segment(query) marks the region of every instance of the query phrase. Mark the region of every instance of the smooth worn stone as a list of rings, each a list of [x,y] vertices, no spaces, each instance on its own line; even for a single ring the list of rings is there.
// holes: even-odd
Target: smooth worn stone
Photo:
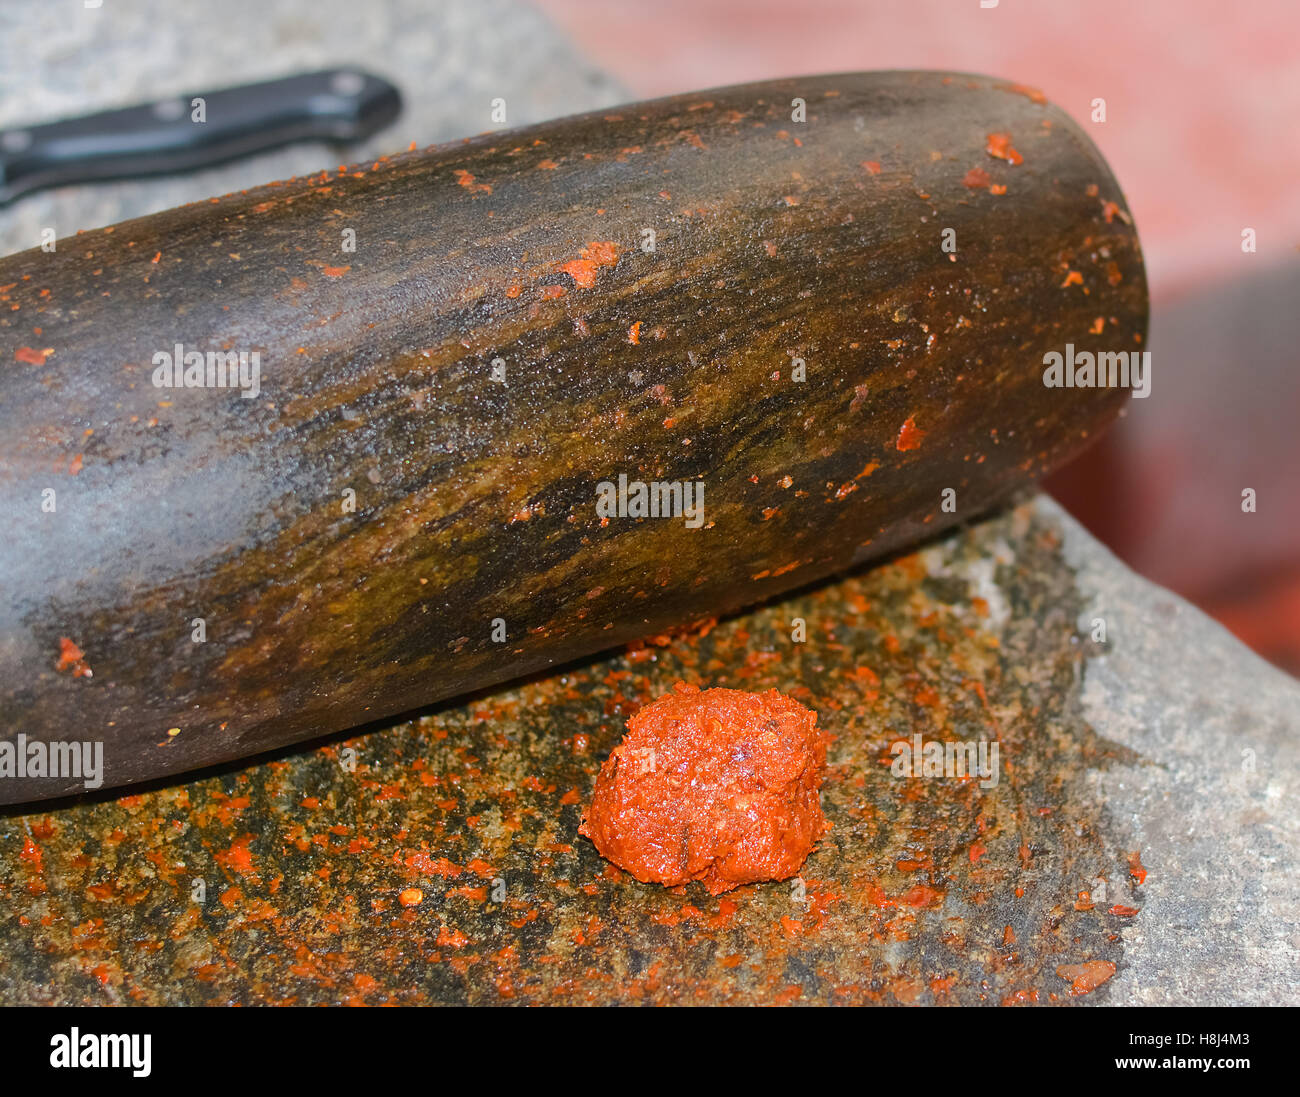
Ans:
[[[1126,833],[1147,872],[1141,915],[1123,924],[1126,963],[1111,985],[1111,1001],[1139,1004],[1270,1005],[1300,1003],[1300,901],[1297,817],[1300,803],[1300,683],[1250,652],[1222,627],[1179,598],[1132,573],[1045,496],[1038,508],[1058,520],[1065,534],[1065,558],[1076,571],[1083,604],[1078,620],[1080,634],[1089,635],[1097,618],[1106,623],[1105,652],[1087,661],[1081,698],[1084,716],[1100,735],[1132,752],[1132,760],[1090,774],[1091,792]]]

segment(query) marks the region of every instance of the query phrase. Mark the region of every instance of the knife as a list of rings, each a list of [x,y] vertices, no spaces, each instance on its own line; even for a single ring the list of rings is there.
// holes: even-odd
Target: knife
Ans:
[[[394,84],[358,69],[337,68],[218,90],[180,95],[145,104],[38,125],[0,130],[0,206],[37,189],[110,179],[189,171],[291,143],[309,140],[354,141],[367,137],[391,123],[401,111],[401,96]]]

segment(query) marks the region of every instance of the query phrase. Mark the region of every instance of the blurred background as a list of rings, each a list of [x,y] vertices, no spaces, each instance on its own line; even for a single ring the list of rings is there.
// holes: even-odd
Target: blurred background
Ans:
[[[330,66],[356,63],[396,82],[407,104],[397,123],[357,146],[296,146],[178,178],[72,187],[32,195],[0,211],[0,254],[36,245],[44,225],[64,235],[232,189],[492,129],[489,103],[504,96],[512,126],[622,101],[780,76],[870,69],[931,68],[987,73],[1038,88],[1083,125],[1112,165],[1142,234],[1152,300],[1153,388],[1094,449],[1051,479],[1046,487],[1129,566],[1198,604],[1270,661],[1300,675],[1300,513],[1295,488],[1300,459],[1300,115],[1300,5],[1293,0],[1001,0],[986,9],[979,0],[745,0],[484,0],[425,3],[414,0],[231,0],[215,5],[175,5],[154,0],[105,0],[94,10],[83,0],[7,0],[0,8],[0,128]],[[1257,513],[1242,513],[1241,492],[1256,491]],[[1242,231],[1255,230],[1256,251],[1242,252]],[[1105,99],[1106,121],[1091,120],[1097,98]]]

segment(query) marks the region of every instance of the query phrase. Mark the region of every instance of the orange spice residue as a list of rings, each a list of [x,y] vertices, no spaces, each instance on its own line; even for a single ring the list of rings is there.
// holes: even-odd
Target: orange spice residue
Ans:
[[[65,636],[60,638],[60,657],[55,669],[60,672],[71,668],[73,672],[73,677],[84,677],[89,678],[93,676],[92,672],[85,660],[84,652],[69,638]]]
[[[444,924],[439,931],[436,942],[439,946],[460,949],[469,943],[469,938],[459,931],[455,930]]]
[[[900,451],[906,451],[919,448],[926,432],[917,427],[913,417],[909,416],[901,426],[896,442],[896,448]]]
[[[612,241],[598,241],[590,243],[582,250],[582,254],[600,266],[615,266],[619,253],[619,245]]]
[[[453,173],[459,185],[465,188],[472,193],[479,193],[492,194],[492,185],[477,183],[475,175],[464,169],[455,169]]]
[[[872,175],[876,175],[880,174],[882,169],[880,163],[876,161],[863,161],[860,165]]]
[[[1140,850],[1136,850],[1128,855],[1128,863],[1130,867],[1130,874],[1138,885],[1143,885],[1148,874],[1148,870],[1142,865],[1140,858]]]
[[[1016,83],[1004,85],[998,85],[995,89],[1012,93],[1024,95],[1036,104],[1042,105],[1047,103],[1046,97],[1042,91],[1034,87]]]
[[[631,325],[628,334],[628,340],[631,345],[640,345],[640,330],[642,326],[642,321],[637,321]]]
[[[588,259],[575,259],[561,265],[559,269],[571,276],[578,287],[583,289],[590,288],[595,285],[596,277],[596,265]]]
[[[245,834],[234,841],[229,849],[215,854],[214,858],[222,867],[246,876],[252,873],[254,868],[253,855],[249,847],[254,834]]]
[[[350,271],[350,265],[341,267],[331,266],[326,266],[322,267],[322,272],[325,276],[333,278],[341,277]]]
[[[457,878],[461,873],[460,867],[444,857],[435,858],[423,851],[416,851],[406,855],[405,864],[408,869],[426,876],[438,875],[444,878]]]
[[[579,288],[587,289],[595,285],[598,268],[605,266],[616,266],[620,249],[616,243],[611,241],[591,242],[581,250],[581,258],[569,261],[559,266],[559,270],[570,275]]]
[[[969,170],[966,174],[963,180],[964,185],[971,189],[980,189],[988,186],[990,182],[990,175],[980,167],[976,167]]]
[[[925,885],[917,884],[898,898],[898,902],[908,907],[919,908],[937,905],[942,899],[941,893],[936,890]]]
[[[992,133],[987,136],[986,152],[991,156],[1007,161],[1013,165],[1023,164],[1023,158],[1019,152],[1012,147],[1010,134],[1002,133]]]
[[[28,346],[20,346],[15,352],[14,356],[17,361],[33,365],[43,365],[47,357],[53,353],[53,348],[48,348],[41,350],[37,350]]]
[[[1072,982],[1070,990],[1071,997],[1089,994],[1115,974],[1117,965],[1108,961],[1094,960],[1074,965],[1062,965],[1057,968],[1057,975]]]

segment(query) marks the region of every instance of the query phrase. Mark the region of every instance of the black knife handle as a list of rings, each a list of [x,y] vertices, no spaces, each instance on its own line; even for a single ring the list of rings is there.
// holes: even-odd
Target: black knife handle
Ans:
[[[38,188],[114,178],[183,171],[207,166],[292,142],[311,139],[349,141],[369,136],[394,120],[401,110],[400,92],[391,83],[359,70],[349,68],[322,71],[220,90],[186,94],[152,103],[40,125],[0,130],[0,205]],[[202,98],[205,121],[195,121],[195,98]]]

